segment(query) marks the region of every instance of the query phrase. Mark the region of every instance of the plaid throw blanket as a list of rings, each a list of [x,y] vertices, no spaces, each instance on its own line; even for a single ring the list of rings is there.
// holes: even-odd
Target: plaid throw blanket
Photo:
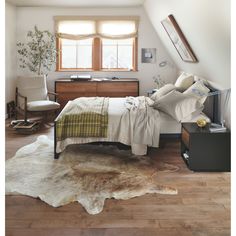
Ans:
[[[107,137],[108,123],[108,110],[109,98],[101,97],[94,97],[88,98],[82,97],[75,100],[71,102],[69,106],[63,114],[59,118],[56,124],[56,137],[58,141],[63,140],[70,137]]]

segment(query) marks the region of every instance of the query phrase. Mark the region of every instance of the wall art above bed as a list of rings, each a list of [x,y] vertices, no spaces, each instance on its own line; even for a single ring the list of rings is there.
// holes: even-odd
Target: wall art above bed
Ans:
[[[169,15],[166,19],[162,20],[161,23],[163,26],[168,35],[177,51],[183,61],[190,62],[198,62],[198,61],[191,48],[188,42],[180,28],[175,19],[173,15]]]

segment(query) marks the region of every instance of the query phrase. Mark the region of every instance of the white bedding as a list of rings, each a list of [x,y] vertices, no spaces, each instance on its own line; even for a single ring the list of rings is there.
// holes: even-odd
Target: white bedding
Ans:
[[[139,142],[137,132],[133,134],[129,127],[130,122],[132,122],[133,116],[128,116],[127,108],[125,106],[125,98],[110,98],[109,100],[108,113],[109,117],[108,122],[108,130],[106,138],[96,137],[90,137],[86,138],[82,137],[77,137],[67,138],[61,141],[57,141],[56,152],[59,153],[63,151],[68,145],[73,144],[79,144],[95,142],[119,142],[131,146],[132,153],[136,155],[145,155],[147,151],[147,144],[151,144],[151,146],[158,147],[159,141],[159,132],[152,132],[156,135],[152,136],[151,142],[147,137],[147,143]],[[149,111],[155,113],[149,115],[149,121],[150,119],[153,126],[155,117],[154,114],[159,117],[159,112],[148,107]],[[66,106],[58,117],[60,117],[67,109],[71,102],[68,102]],[[158,122],[156,122],[156,128],[159,128]],[[133,135],[134,137],[135,140],[133,140]],[[135,143],[136,139],[138,142]],[[145,132],[147,131],[145,128]]]
[[[181,128],[181,124],[176,121],[168,115],[162,112],[160,112],[150,107],[148,112],[149,114],[147,118],[148,120],[148,126],[146,130],[144,126],[141,126],[143,130],[136,130],[136,134],[130,135],[128,128],[127,123],[131,122],[128,118],[132,120],[132,116],[128,116],[127,109],[125,106],[125,102],[126,98],[109,98],[108,114],[109,116],[107,138],[94,137],[82,138],[79,137],[67,138],[61,141],[57,141],[56,152],[59,153],[63,151],[68,145],[73,144],[81,144],[95,142],[119,142],[131,146],[132,153],[136,155],[145,155],[147,151],[147,146],[158,147],[159,143],[159,133],[180,133]],[[63,114],[63,113],[69,105],[70,103],[69,101],[66,106],[58,117]],[[144,117],[140,112],[139,121],[140,123]],[[153,136],[149,135],[152,131]],[[142,135],[138,134],[143,131]],[[134,137],[132,140],[131,136]]]
[[[181,132],[181,123],[176,121],[172,117],[165,113],[160,111],[161,126],[160,133],[163,134],[180,134]],[[208,121],[206,122],[210,122],[210,120],[204,113],[200,113],[202,114],[192,117],[187,118],[182,122],[195,122],[200,118],[204,118]]]

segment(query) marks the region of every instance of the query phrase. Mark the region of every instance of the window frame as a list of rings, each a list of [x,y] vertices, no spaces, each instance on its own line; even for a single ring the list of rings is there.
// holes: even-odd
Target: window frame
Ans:
[[[58,72],[71,71],[82,71],[86,72],[93,71],[103,71],[110,72],[115,71],[122,72],[120,71],[129,72],[134,72],[138,71],[138,65],[137,61],[138,55],[138,38],[134,36],[133,49],[133,58],[132,62],[133,68],[132,70],[120,68],[111,68],[113,69],[102,68],[102,38],[98,37],[93,38],[92,51],[92,68],[62,68],[62,49],[61,38],[58,37],[56,41],[56,47],[58,52],[57,56],[56,65],[56,71]]]

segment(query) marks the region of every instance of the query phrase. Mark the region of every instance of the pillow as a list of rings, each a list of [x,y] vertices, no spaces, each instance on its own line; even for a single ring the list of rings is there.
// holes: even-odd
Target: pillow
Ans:
[[[155,107],[156,108],[168,114],[173,117],[173,118],[179,122],[183,120],[187,117],[191,115],[193,113],[197,111],[202,111],[204,106],[194,97],[192,96],[185,95],[177,91],[172,91],[162,97],[156,102]]]
[[[182,72],[182,73],[177,79],[175,83],[175,87],[181,92],[185,91],[187,89],[193,84],[194,80],[194,76],[190,74],[188,74],[184,72]]]
[[[197,82],[195,81],[200,81],[205,85],[207,86],[209,84],[207,80],[205,78],[197,76],[198,75],[194,75],[194,81]]]
[[[211,122],[210,118],[205,115],[202,111],[197,111],[193,113],[189,116],[184,118],[185,119],[181,121],[184,122],[195,122],[199,119],[204,118],[202,119],[206,119],[207,123],[210,123]]]
[[[198,81],[197,81],[185,91],[184,91],[183,95],[184,94],[192,96],[196,98],[200,101],[200,103],[204,104],[205,100],[206,100],[207,96],[206,94],[211,90],[207,88],[203,83],[204,82]]]
[[[163,96],[171,91],[176,89],[174,85],[172,84],[167,84],[165,85],[156,91],[151,97],[152,100],[157,101]]]

